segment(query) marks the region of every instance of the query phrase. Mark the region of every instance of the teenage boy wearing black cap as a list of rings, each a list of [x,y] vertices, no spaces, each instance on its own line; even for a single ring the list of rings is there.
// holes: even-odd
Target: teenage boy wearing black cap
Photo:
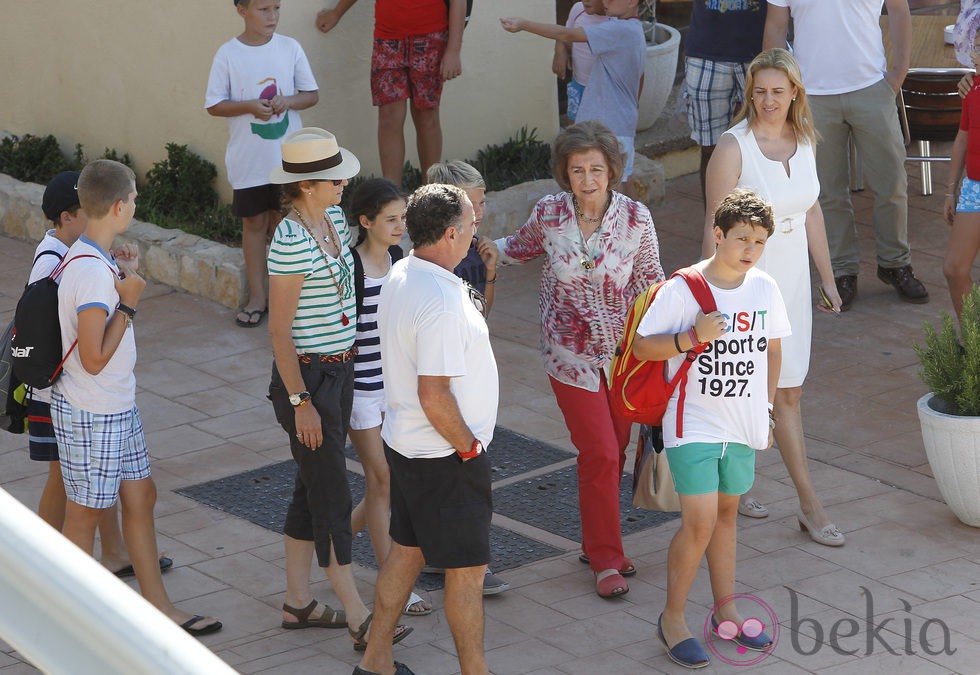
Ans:
[[[54,228],[48,230],[36,249],[28,284],[49,276],[59,264],[71,245],[77,240],[87,225],[87,218],[80,208],[75,186],[80,172],[74,171],[65,171],[56,175],[48,184],[43,194],[42,210],[47,220],[53,222]],[[41,496],[38,511],[39,516],[60,532],[65,516],[66,499],[60,465],[57,445],[50,418],[50,389],[44,390],[29,390],[28,413],[30,459],[49,462],[49,475]]]

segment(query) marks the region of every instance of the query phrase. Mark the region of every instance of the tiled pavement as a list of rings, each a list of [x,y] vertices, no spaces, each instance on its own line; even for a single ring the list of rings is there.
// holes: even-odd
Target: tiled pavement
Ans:
[[[978,673],[980,664],[980,531],[960,524],[940,500],[923,451],[914,404],[924,391],[910,343],[920,335],[922,323],[950,306],[940,268],[948,234],[940,218],[942,189],[936,197],[911,197],[910,226],[916,272],[928,285],[933,301],[921,306],[906,305],[874,275],[869,196],[856,195],[864,255],[859,297],[851,311],[838,318],[816,315],[811,369],[802,405],[814,481],[831,514],[849,538],[842,550],[818,546],[796,529],[794,490],[776,451],[759,454],[756,495],[770,506],[771,516],[763,522],[740,518],[737,591],[759,597],[771,607],[782,628],[776,652],[753,668],[762,673]],[[242,673],[349,673],[357,660],[344,631],[284,631],[277,627],[284,584],[281,536],[173,493],[174,489],[287,459],[286,441],[264,396],[271,360],[267,333],[234,328],[229,309],[153,284],[138,316],[138,398],[148,435],[159,494],[156,514],[160,544],[177,562],[164,581],[180,606],[221,617],[226,629],[203,642]],[[613,601],[598,599],[572,542],[502,517],[494,522],[568,550],[565,555],[504,572],[513,589],[486,600],[486,648],[493,673],[551,675],[679,672],[655,638],[656,620],[665,599],[665,557],[676,522],[627,536],[626,547],[639,569],[628,595]],[[491,323],[501,380],[500,424],[525,435],[572,449],[539,360],[537,348],[537,266],[503,270]],[[702,218],[696,175],[669,181],[667,203],[654,210],[665,270],[688,264],[698,253]],[[438,591],[430,594],[438,612],[408,621],[417,629],[394,653],[421,675],[456,673],[454,650]],[[24,503],[35,507],[46,468],[27,459],[24,438],[0,435],[0,485]],[[0,238],[0,320],[8,320],[29,268],[30,245]],[[692,628],[704,620],[711,602],[706,571],[700,571],[688,610]],[[36,672],[0,641],[0,674]],[[724,661],[750,660],[723,643],[708,672],[742,672]],[[371,598],[374,571],[358,569],[361,593]],[[319,570],[313,571],[319,598],[336,603]],[[951,655],[943,653],[943,627],[948,627]]]

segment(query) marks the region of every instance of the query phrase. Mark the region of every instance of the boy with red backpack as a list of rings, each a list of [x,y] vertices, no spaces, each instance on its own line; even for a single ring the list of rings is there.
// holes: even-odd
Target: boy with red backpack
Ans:
[[[783,300],[773,278],[754,268],[774,227],[771,208],[751,191],[738,189],[724,199],[714,215],[716,253],[693,267],[706,279],[718,309],[705,315],[683,278],[673,277],[660,289],[639,326],[632,350],[638,359],[667,361],[669,376],[676,372],[690,350],[708,344],[670,398],[663,420],[664,447],[681,505],[682,523],[669,548],[667,602],[658,624],[658,635],[672,661],[689,668],[703,667],[709,660],[705,650],[686,625],[685,601],[706,551],[715,603],[711,618],[714,629],[740,646],[761,652],[771,648],[772,642],[766,633],[744,624],[733,602],[735,571],[736,519],[739,495],[748,491],[754,480],[755,451],[772,446],[772,412],[781,359],[780,340],[791,332]],[[683,430],[678,429],[677,412],[683,398]]]

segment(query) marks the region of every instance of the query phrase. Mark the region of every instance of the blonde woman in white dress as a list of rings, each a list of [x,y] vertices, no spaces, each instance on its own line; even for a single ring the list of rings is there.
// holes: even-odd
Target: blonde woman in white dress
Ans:
[[[749,188],[772,204],[776,227],[757,266],[774,277],[783,296],[794,333],[782,341],[783,358],[774,410],[776,422],[774,437],[801,502],[797,517],[801,529],[819,544],[841,547],[846,539],[826,513],[813,486],[808,466],[800,409],[801,390],[809,367],[813,305],[808,252],[820,276],[820,308],[839,315],[841,302],[833,276],[823,216],[817,199],[819,191],[814,152],[817,139],[798,65],[786,49],[775,48],[763,52],[750,63],[746,81],[746,98],[732,128],[723,135],[707,167],[705,236],[701,255],[712,256],[711,217],[718,203],[736,187]],[[745,515],[764,518],[769,511],[754,498],[744,496],[739,511]]]

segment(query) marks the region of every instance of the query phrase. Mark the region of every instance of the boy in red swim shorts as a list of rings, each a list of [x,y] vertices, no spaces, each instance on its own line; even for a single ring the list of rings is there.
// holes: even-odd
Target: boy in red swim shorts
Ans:
[[[460,52],[466,12],[466,0],[376,0],[374,39],[371,68],[372,103],[378,107],[378,141],[381,170],[384,177],[400,185],[405,161],[404,125],[410,101],[412,118],[415,128],[421,173],[425,176],[429,166],[441,160],[442,136],[439,114],[439,107],[443,83],[461,74]],[[330,31],[357,0],[339,0],[334,8],[320,11],[317,16],[316,26],[325,34]]]

